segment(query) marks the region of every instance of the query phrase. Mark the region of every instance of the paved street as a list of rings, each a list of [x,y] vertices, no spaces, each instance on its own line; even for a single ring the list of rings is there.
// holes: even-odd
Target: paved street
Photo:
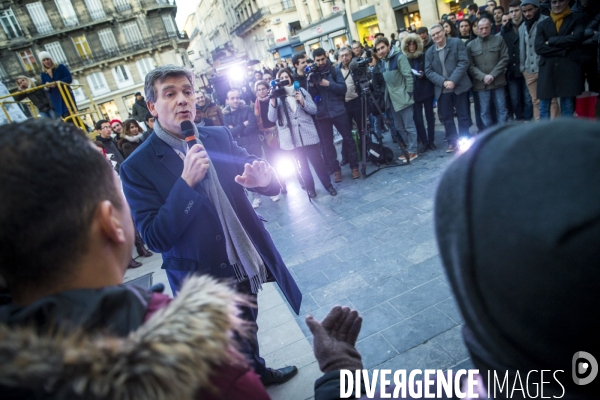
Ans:
[[[310,313],[321,320],[333,305],[346,305],[358,310],[365,319],[357,346],[362,355],[365,368],[411,369],[420,368],[446,369],[471,364],[460,336],[461,319],[442,269],[433,230],[433,199],[440,173],[453,157],[446,154],[442,131],[437,130],[438,150],[421,155],[411,166],[383,170],[366,179],[352,180],[348,166],[343,167],[344,181],[336,185],[339,195],[331,198],[317,182],[317,197],[311,205],[295,178],[288,179],[288,194],[275,204],[267,197],[257,211],[269,221],[265,224],[304,295],[300,316],[294,314],[273,284],[268,284],[259,296],[259,339],[262,353],[269,366],[276,368],[296,364],[300,369],[299,375],[286,384],[268,388],[273,399],[303,400],[313,397],[313,381],[321,375],[311,350],[312,337],[304,322],[305,316]],[[127,271],[126,280],[151,271],[155,272],[154,280],[166,283],[164,273],[160,268],[160,256],[155,255],[137,270]],[[398,151],[386,133],[386,144]]]

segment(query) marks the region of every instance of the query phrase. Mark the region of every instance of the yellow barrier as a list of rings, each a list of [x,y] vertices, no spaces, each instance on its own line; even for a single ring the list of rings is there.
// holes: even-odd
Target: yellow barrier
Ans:
[[[97,121],[103,117],[93,100],[87,87],[82,84],[69,84],[58,81],[15,92],[4,96],[0,96],[0,106],[9,123],[13,122],[5,107],[5,104],[22,104],[30,107],[31,111],[31,115],[35,118],[40,118],[38,113],[32,102],[2,101],[2,100],[13,96],[17,96],[30,93],[40,89],[44,90],[47,88],[57,87],[68,110],[68,115],[60,118],[66,122],[71,122],[87,133],[87,128],[81,117],[89,115],[93,121]],[[79,111],[73,98],[71,90],[76,90],[80,88],[83,89],[90,103],[89,108],[84,111]]]

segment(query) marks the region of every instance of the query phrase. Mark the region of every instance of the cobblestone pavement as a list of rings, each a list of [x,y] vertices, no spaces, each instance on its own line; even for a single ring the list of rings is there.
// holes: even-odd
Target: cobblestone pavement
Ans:
[[[357,346],[362,355],[365,368],[408,369],[430,369],[468,368],[471,364],[460,334],[462,320],[443,272],[433,230],[433,199],[440,174],[454,155],[446,154],[442,131],[437,131],[437,150],[420,155],[413,165],[382,170],[366,179],[351,180],[349,166],[342,167],[344,180],[336,185],[338,196],[330,197],[317,180],[317,196],[311,204],[294,177],[287,179],[288,193],[277,203],[264,196],[257,212],[267,219],[266,226],[303,294],[303,301],[299,317],[292,312],[275,285],[267,284],[259,296],[259,339],[261,354],[273,368],[296,364],[301,372],[286,384],[269,388],[270,395],[277,400],[300,400],[312,398],[314,380],[321,375],[311,349],[312,337],[304,321],[308,313],[321,320],[333,305],[346,305],[358,310],[363,315],[363,325]],[[127,272],[127,280],[149,271],[155,271],[154,281],[167,283],[160,267],[160,256],[155,255],[141,268]],[[399,153],[387,134],[385,143]],[[368,164],[368,172],[375,168]]]

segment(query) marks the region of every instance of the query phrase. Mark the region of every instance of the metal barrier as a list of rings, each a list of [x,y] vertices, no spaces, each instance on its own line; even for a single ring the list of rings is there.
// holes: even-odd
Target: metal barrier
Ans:
[[[57,87],[62,99],[66,106],[68,111],[68,115],[60,118],[64,121],[72,123],[87,133],[87,128],[82,119],[83,116],[90,116],[93,121],[97,121],[103,117],[94,101],[93,103],[92,97],[87,87],[82,84],[69,84],[58,81],[11,93],[0,97],[0,106],[9,123],[13,122],[5,106],[7,104],[15,104],[29,106],[33,118],[40,118],[39,114],[31,101],[27,102],[15,101],[3,101],[3,99],[11,98],[15,96],[31,93],[37,90],[49,88]],[[71,90],[83,89],[88,100],[89,104],[84,111],[79,111],[73,98]]]

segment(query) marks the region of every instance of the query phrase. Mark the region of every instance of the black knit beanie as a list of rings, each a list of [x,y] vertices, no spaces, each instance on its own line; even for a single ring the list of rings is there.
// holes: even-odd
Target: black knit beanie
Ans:
[[[463,333],[474,363],[486,380],[488,371],[503,376],[507,370],[511,381],[519,374],[523,384],[534,393],[540,376],[527,383],[525,378],[530,370],[564,370],[556,375],[561,385],[547,372],[544,378],[544,396],[559,396],[564,389],[563,399],[600,398],[600,375],[589,385],[576,385],[572,373],[575,352],[585,351],[600,360],[600,123],[571,119],[561,119],[551,122],[500,127],[480,137],[469,150],[452,162],[443,175],[436,195],[435,220],[438,243],[446,272],[466,324]],[[521,392],[515,392],[512,398],[521,398]]]

